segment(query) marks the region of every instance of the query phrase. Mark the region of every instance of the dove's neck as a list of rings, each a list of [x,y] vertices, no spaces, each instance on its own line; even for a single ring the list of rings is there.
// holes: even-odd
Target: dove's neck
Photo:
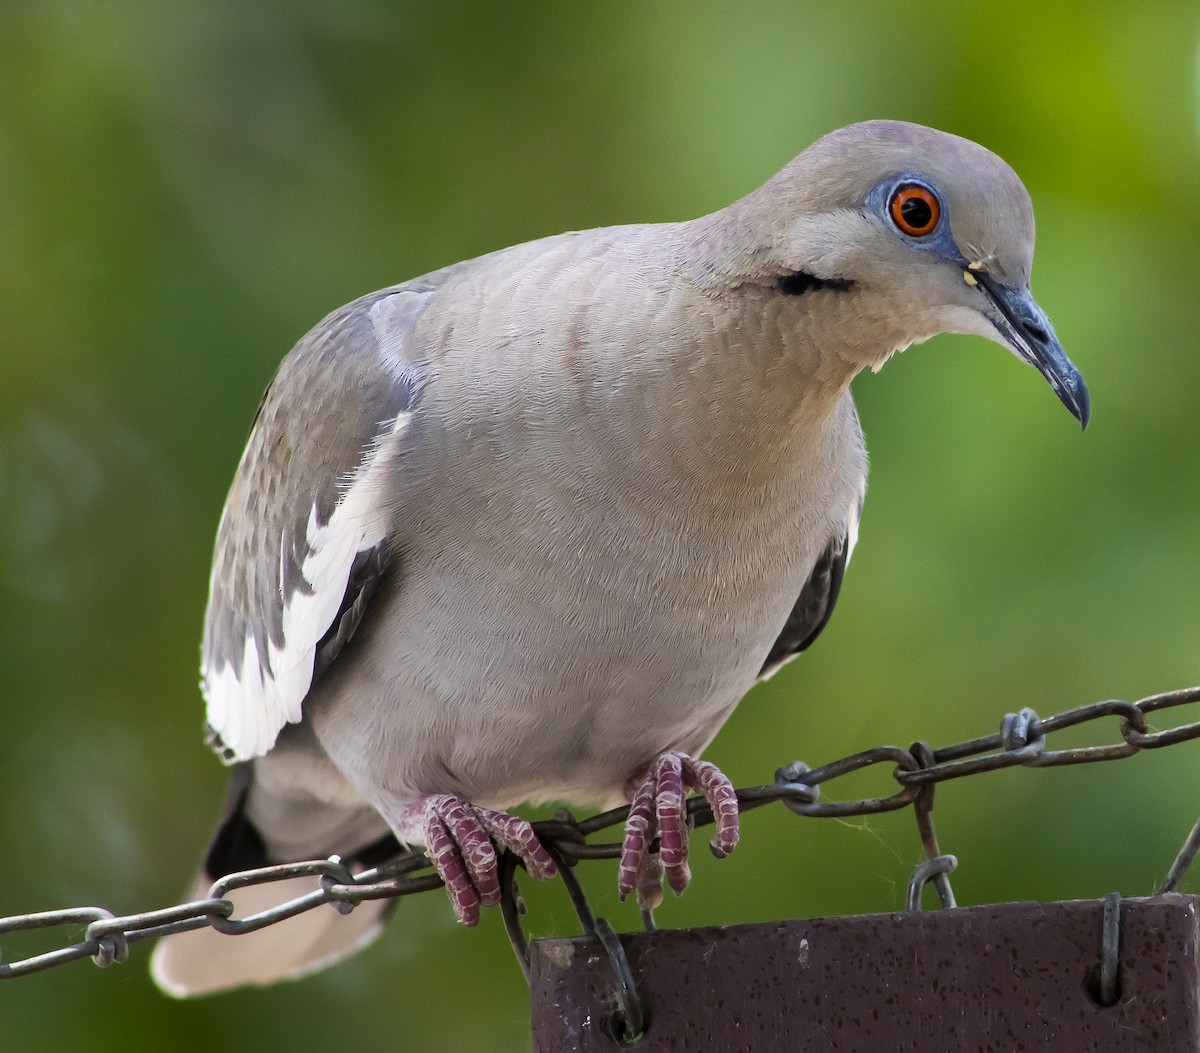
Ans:
[[[522,434],[505,436],[501,448],[509,453],[527,442],[534,457],[551,457],[577,474],[602,477],[627,490],[680,487],[721,500],[761,500],[811,475],[858,439],[847,387],[864,362],[856,337],[864,325],[853,316],[863,298],[854,290],[788,294],[767,270],[732,281],[706,261],[708,253],[719,250],[699,221],[681,224],[603,229],[549,239],[500,253],[478,270],[464,272],[476,310],[457,317],[453,334],[432,334],[445,348],[437,390],[448,402],[446,413],[475,445],[499,423],[471,386],[486,371],[490,402],[506,405]]]

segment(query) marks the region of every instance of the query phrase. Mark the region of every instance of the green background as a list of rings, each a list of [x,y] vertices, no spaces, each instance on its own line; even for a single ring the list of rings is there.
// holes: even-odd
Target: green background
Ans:
[[[1033,371],[982,339],[940,337],[854,385],[873,459],[860,544],[835,618],[819,645],[745,702],[708,752],[740,786],[769,780],[776,765],[801,757],[814,764],[881,742],[942,744],[993,731],[1003,713],[1029,704],[1043,714],[1106,697],[1129,698],[1198,681],[1197,439],[1200,189],[1196,107],[1200,16],[1194,2],[964,3],[462,3],[5,0],[0,18],[0,915],[88,903],[125,913],[175,902],[211,830],[225,775],[201,742],[196,654],[215,524],[261,390],[286,349],[325,312],[357,295],[464,257],[565,229],[696,216],[748,192],[822,132],[882,115],[921,121],[976,139],[1005,156],[1031,188],[1040,227],[1034,289],[1091,388],[1095,415],[1085,436]],[[520,1049],[527,1045],[526,994],[496,915],[468,933],[434,894],[403,902],[385,938],[347,965],[300,983],[190,1003],[168,1001],[148,981],[144,943],[127,964],[102,973],[85,961],[0,986],[0,1042],[14,1050]],[[962,903],[1148,893],[1199,807],[1195,745],[1112,765],[993,774],[943,787],[937,812],[943,845],[962,861],[954,884]],[[743,847],[723,864],[698,851],[693,889],[660,912],[669,927],[897,909],[919,848],[909,814],[843,822],[798,820],[779,806],[746,816]],[[624,929],[637,924],[631,907],[615,902],[612,864],[590,864],[583,875],[598,910]],[[530,895],[535,933],[575,932],[560,889]],[[877,768],[832,796],[887,793],[887,771]],[[74,930],[3,944],[10,957],[79,936]],[[1069,742],[1115,738],[1115,720]]]

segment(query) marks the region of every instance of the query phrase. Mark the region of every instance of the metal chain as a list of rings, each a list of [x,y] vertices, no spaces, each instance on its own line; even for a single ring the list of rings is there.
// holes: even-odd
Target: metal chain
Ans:
[[[1200,686],[1146,697],[1137,702],[1104,701],[1074,708],[1044,719],[1028,708],[1004,717],[999,732],[934,750],[921,741],[906,749],[893,746],[876,747],[813,769],[798,761],[778,769],[775,783],[738,790],[737,797],[742,812],[779,800],[798,816],[844,818],[914,807],[926,860],[918,866],[909,887],[909,909],[918,908],[923,884],[934,881],[943,907],[955,903],[947,879],[955,858],[940,854],[932,824],[933,788],[942,782],[1015,766],[1040,767],[1107,761],[1200,738],[1200,721],[1157,730],[1150,725],[1149,715],[1200,700]],[[231,874],[214,883],[205,898],[156,910],[118,916],[99,907],[74,908],[0,918],[0,935],[46,928],[86,926],[83,939],[50,951],[6,963],[0,955],[0,980],[23,976],[86,957],[103,967],[128,959],[129,944],[208,926],[230,935],[254,931],[329,903],[344,914],[363,901],[407,896],[442,886],[423,851],[411,850],[370,869],[352,874],[338,858],[273,866]],[[569,868],[584,860],[618,858],[620,842],[589,843],[590,836],[623,825],[629,809],[620,807],[579,821],[562,811],[556,819],[533,824],[541,841]],[[316,878],[314,891],[244,918],[233,918],[234,904],[225,895],[234,889],[297,878]],[[834,802],[821,802],[820,787],[845,775],[883,765],[892,786],[879,796]],[[1120,741],[1098,746],[1049,749],[1048,737],[1069,728],[1111,717],[1116,718]],[[1177,889],[1200,846],[1200,819],[1159,890]],[[713,823],[711,809],[701,797],[688,801],[688,815],[695,827]]]

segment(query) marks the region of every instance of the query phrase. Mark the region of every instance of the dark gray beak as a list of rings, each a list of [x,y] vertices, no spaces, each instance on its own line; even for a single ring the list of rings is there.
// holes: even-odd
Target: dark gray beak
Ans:
[[[995,310],[986,314],[1018,356],[1039,370],[1067,409],[1086,427],[1090,416],[1090,398],[1084,379],[1066,355],[1045,312],[1038,306],[1027,289],[1014,289],[1001,284],[986,272],[974,271],[969,273]]]

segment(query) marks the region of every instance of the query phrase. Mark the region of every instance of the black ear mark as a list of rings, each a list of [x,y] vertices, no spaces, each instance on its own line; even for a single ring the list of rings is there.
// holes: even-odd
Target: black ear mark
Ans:
[[[776,282],[776,287],[782,292],[789,295],[801,295],[808,292],[824,289],[829,289],[837,291],[847,291],[854,285],[853,281],[849,279],[837,278],[822,278],[805,271],[795,271],[780,276]]]

